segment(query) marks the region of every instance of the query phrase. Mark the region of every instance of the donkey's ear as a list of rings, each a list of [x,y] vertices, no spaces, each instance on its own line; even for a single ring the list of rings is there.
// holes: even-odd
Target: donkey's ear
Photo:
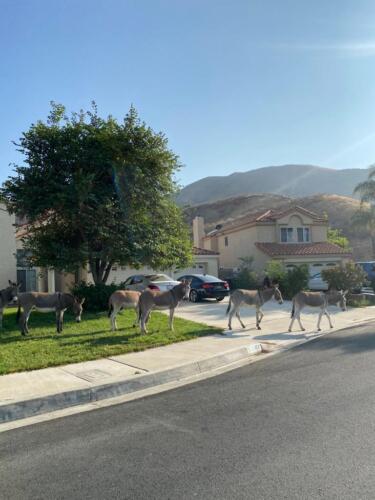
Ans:
[[[8,280],[9,285],[12,285],[12,281],[10,280]]]
[[[81,305],[85,302],[85,297],[84,297],[80,300],[79,301]]]
[[[346,297],[349,292],[349,290],[345,290],[343,293],[343,296]]]

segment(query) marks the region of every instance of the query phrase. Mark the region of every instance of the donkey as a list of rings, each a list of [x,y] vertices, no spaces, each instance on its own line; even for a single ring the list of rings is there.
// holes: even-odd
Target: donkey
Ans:
[[[232,292],[229,299],[229,303],[226,312],[227,315],[229,312],[228,329],[232,330],[232,319],[235,313],[242,327],[245,328],[245,326],[241,319],[239,310],[243,304],[256,307],[256,327],[259,331],[261,329],[260,324],[264,315],[262,310],[262,306],[273,297],[277,300],[279,304],[283,303],[282,295],[277,285],[260,290],[253,290],[237,289]]]
[[[320,309],[317,326],[317,330],[321,331],[320,325],[323,314],[327,317],[330,328],[333,328],[330,316],[327,309],[328,305],[337,305],[344,311],[346,311],[346,298],[347,292],[332,290],[328,292],[307,292],[301,291],[294,296],[292,300],[292,305],[291,322],[288,331],[291,332],[295,319],[297,319],[301,330],[305,331],[300,319],[300,311],[306,306],[315,307],[319,307]]]
[[[57,333],[61,333],[63,329],[63,321],[64,313],[68,307],[72,310],[77,322],[80,322],[83,309],[83,304],[85,299],[79,299],[68,293],[62,293],[58,292],[54,293],[32,292],[27,292],[18,294],[18,301],[17,322],[21,318],[21,332],[24,337],[29,332],[28,327],[28,321],[32,310],[36,310],[45,313],[55,311],[56,315],[56,325]],[[21,307],[23,311],[21,316]]]
[[[189,298],[190,286],[191,281],[184,280],[170,290],[164,292],[147,289],[142,292],[139,299],[139,319],[141,326],[142,335],[148,332],[146,326],[150,316],[151,311],[154,309],[161,310],[169,309],[170,312],[169,317],[169,327],[171,331],[174,331],[173,325],[173,321],[175,309],[181,300]]]
[[[21,284],[22,283],[15,283],[9,280],[8,281],[9,285],[7,288],[0,290],[0,328],[2,328],[3,318],[3,312],[8,303],[12,301],[16,301],[19,291]]]
[[[137,291],[121,290],[117,290],[110,295],[109,302],[109,306],[108,317],[110,317],[111,329],[113,331],[117,330],[117,326],[116,317],[119,312],[124,309],[135,309],[136,315],[136,321],[133,325],[133,327],[136,327],[138,322],[139,316],[139,298],[141,293]]]

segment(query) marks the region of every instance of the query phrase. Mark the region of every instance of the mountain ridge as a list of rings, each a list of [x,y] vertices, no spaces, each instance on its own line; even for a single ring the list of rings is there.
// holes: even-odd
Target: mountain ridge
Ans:
[[[345,196],[352,196],[355,186],[367,178],[368,168],[335,169],[313,165],[297,164],[287,164],[276,166],[266,166],[244,172],[234,172],[225,176],[211,176],[203,178],[184,187],[178,194],[176,200],[181,206],[193,205],[225,199],[233,197],[262,193],[278,194],[293,197],[310,196],[316,194],[335,194]]]

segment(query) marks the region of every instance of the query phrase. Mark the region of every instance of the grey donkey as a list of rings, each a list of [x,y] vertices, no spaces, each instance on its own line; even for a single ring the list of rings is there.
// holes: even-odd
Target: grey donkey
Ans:
[[[8,280],[9,285],[7,288],[0,290],[0,328],[2,328],[3,320],[3,315],[5,307],[12,301],[16,302],[20,287],[22,283],[16,283]]]
[[[228,323],[228,329],[232,330],[232,319],[235,314],[243,329],[245,326],[240,317],[240,308],[242,305],[246,305],[255,307],[256,313],[256,327],[259,331],[261,329],[260,324],[264,315],[261,307],[273,297],[277,300],[279,304],[283,303],[282,295],[277,285],[274,285],[261,290],[253,290],[237,289],[232,292],[229,299],[229,303],[226,312],[229,316]]]
[[[80,299],[75,297],[71,294],[58,292],[54,293],[32,292],[27,292],[18,294],[18,302],[17,321],[21,316],[20,326],[22,335],[29,333],[28,326],[28,321],[32,310],[36,310],[43,313],[55,311],[56,316],[56,325],[57,333],[61,333],[63,329],[63,317],[66,309],[70,308],[75,316],[76,321],[80,322],[83,309],[84,298]],[[21,307],[23,311],[21,315]]]
[[[169,309],[169,327],[173,332],[173,321],[175,309],[181,300],[189,298],[190,288],[190,280],[184,280],[170,290],[164,292],[147,289],[142,292],[139,301],[139,318],[141,326],[141,333],[147,333],[147,324],[152,310],[154,309],[158,310]]]
[[[302,309],[307,306],[320,308],[319,316],[318,317],[317,330],[321,331],[320,325],[323,314],[327,317],[330,328],[333,328],[330,316],[327,309],[328,305],[336,304],[344,311],[346,311],[346,296],[348,292],[332,290],[328,292],[310,292],[300,291],[293,297],[292,302],[293,306],[292,309],[290,325],[288,331],[291,332],[295,319],[297,319],[301,330],[306,331],[301,322],[300,315]]]

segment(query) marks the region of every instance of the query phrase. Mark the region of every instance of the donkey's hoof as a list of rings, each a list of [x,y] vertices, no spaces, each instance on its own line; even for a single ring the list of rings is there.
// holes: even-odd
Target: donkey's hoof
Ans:
[[[293,331],[289,328],[288,331],[289,332]]]
[[[331,330],[333,327],[333,325],[330,325]]]
[[[242,328],[245,329],[246,327],[246,325],[242,325]]]
[[[257,330],[261,330],[261,327],[259,326],[257,326]]]
[[[321,328],[318,328],[317,331],[321,331]]]
[[[305,328],[302,328],[302,331],[305,331]]]

